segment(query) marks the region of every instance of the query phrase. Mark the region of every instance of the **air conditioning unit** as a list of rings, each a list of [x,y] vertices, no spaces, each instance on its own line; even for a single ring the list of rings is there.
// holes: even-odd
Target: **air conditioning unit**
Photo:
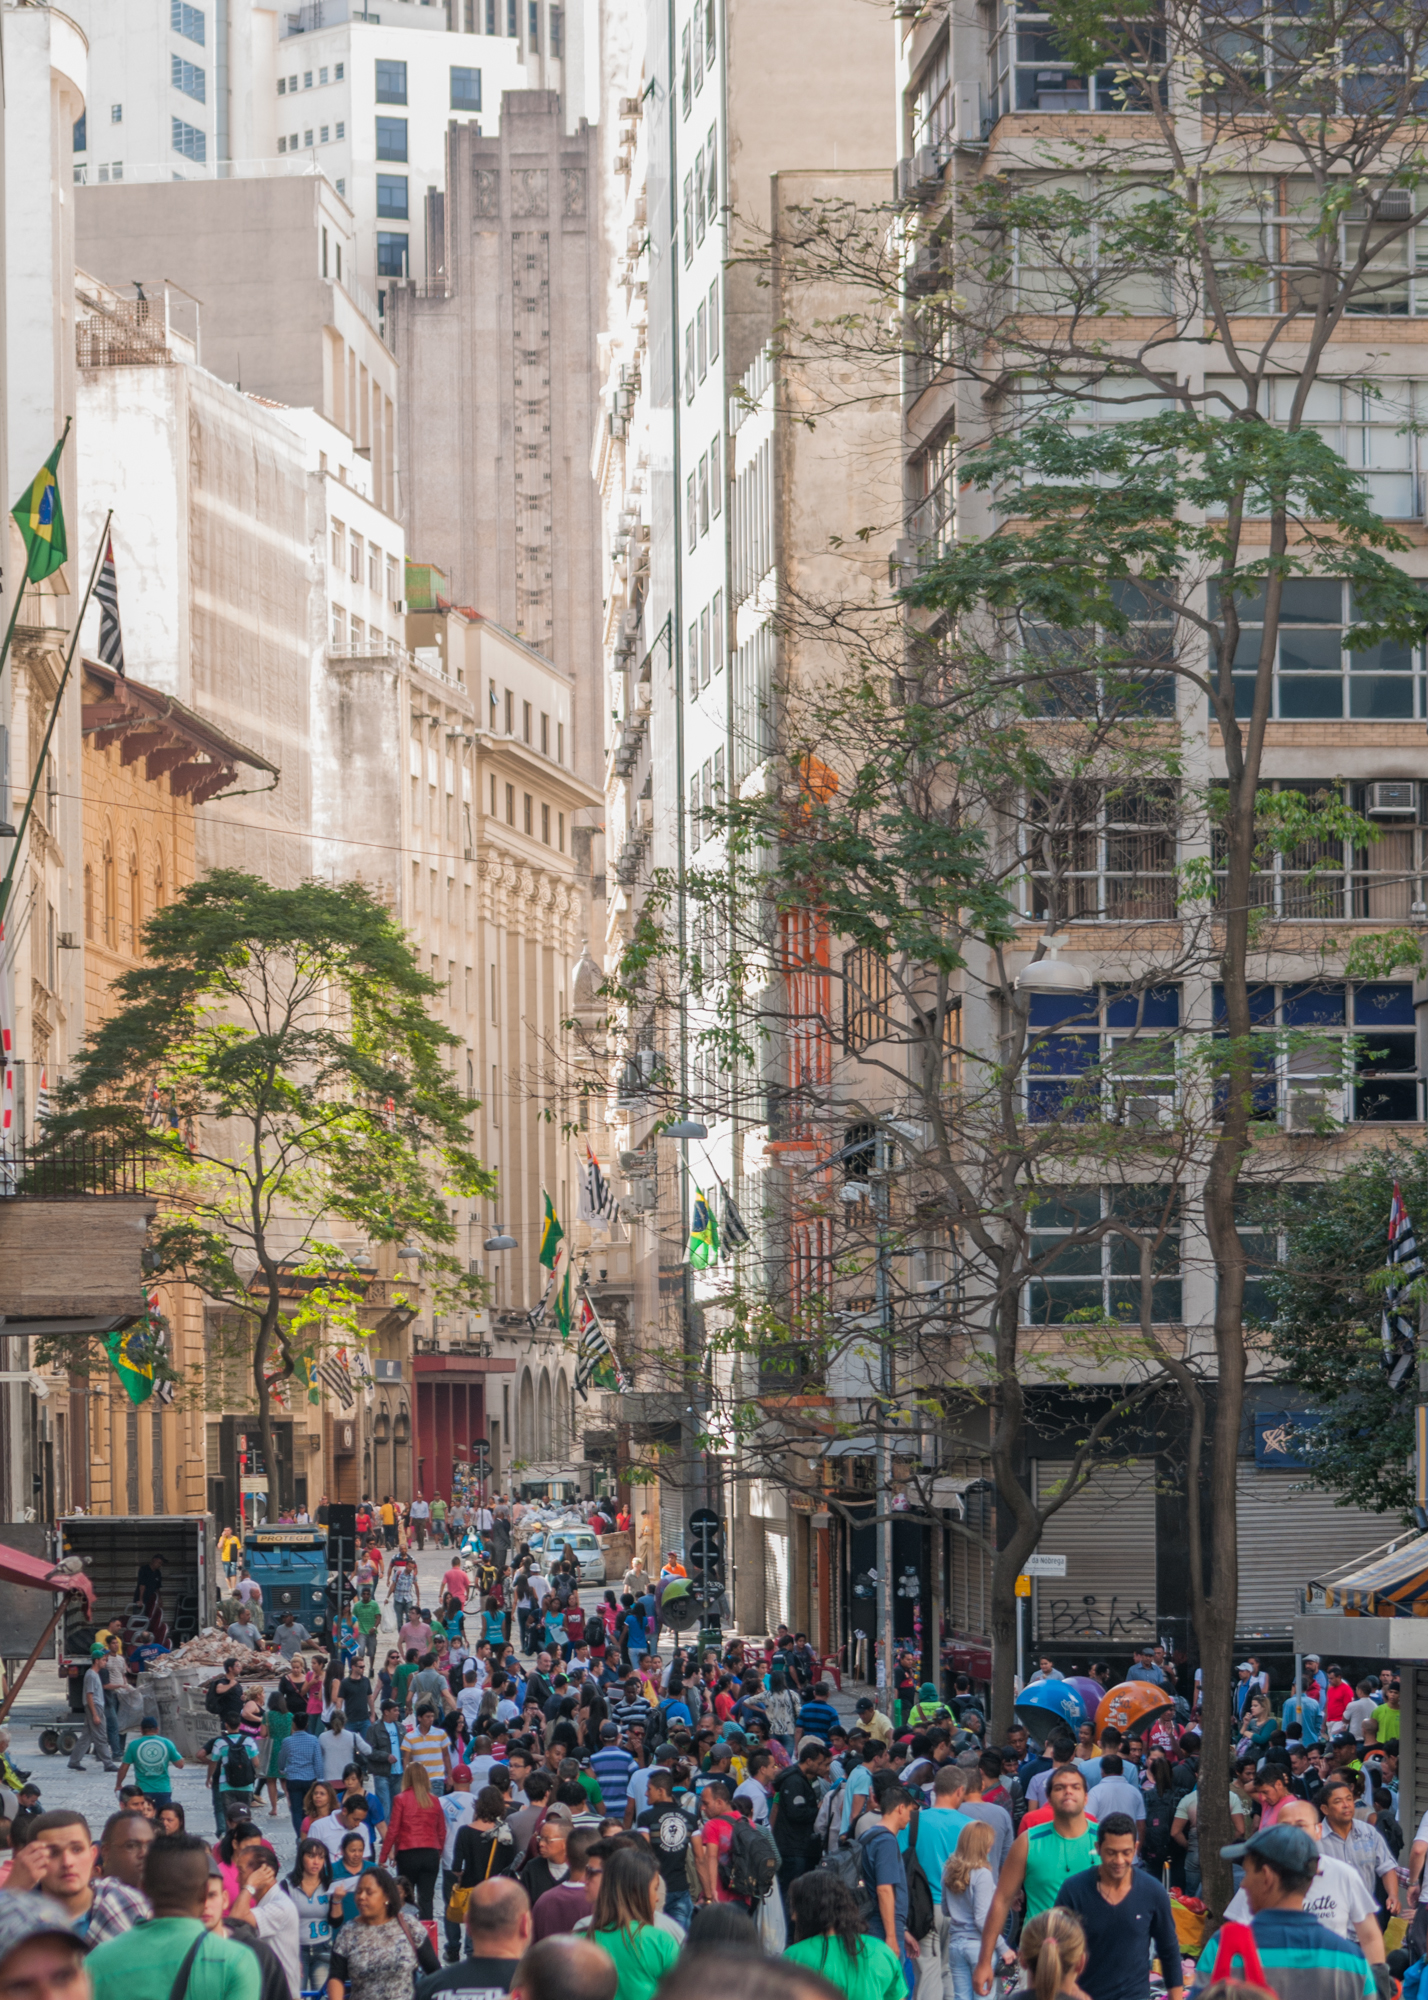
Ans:
[[[1416,819],[1418,815],[1418,785],[1412,780],[1372,782],[1367,788],[1366,815],[1372,818],[1405,818]]]
[[[905,202],[910,198],[913,182],[913,160],[906,157],[899,160],[894,170],[894,200],[900,202]]]
[[[977,78],[959,80],[954,86],[954,144],[959,147],[980,147],[986,140],[988,122],[985,111],[983,85]]]
[[[914,160],[913,177],[916,190],[920,192],[930,191],[940,186],[942,182],[943,167],[938,157],[937,149],[931,146],[918,147]]]
[[[1415,207],[1415,196],[1413,191],[1405,188],[1387,188],[1379,194],[1377,210],[1379,220],[1386,222],[1407,221],[1413,215]]]

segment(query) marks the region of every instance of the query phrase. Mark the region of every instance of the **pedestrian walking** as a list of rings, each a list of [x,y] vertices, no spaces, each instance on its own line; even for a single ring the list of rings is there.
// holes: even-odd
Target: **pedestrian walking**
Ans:
[[[295,1864],[283,1886],[298,1914],[302,1989],[309,1992],[326,1987],[332,1936],[330,1918],[331,1890],[330,1859],[325,1845],[320,1840],[306,1839],[299,1842]]]
[[[1057,1893],[1056,1904],[1076,1916],[1086,1940],[1087,1962],[1077,1981],[1090,2000],[1150,2000],[1150,1952],[1159,1959],[1163,1983],[1170,2000],[1180,2000],[1184,1984],[1180,1953],[1170,1899],[1164,1886],[1136,1863],[1139,1835],[1136,1821],[1127,1813],[1110,1811],[1096,1830],[1098,1866],[1068,1878]]]
[[[360,1876],[353,1899],[355,1914],[335,1936],[329,1968],[328,2000],[411,2000],[414,1964],[423,1973],[435,1972],[440,1964],[425,1928],[414,1914],[404,1909],[401,1889],[392,1875],[381,1867],[369,1867]]]
[[[793,1884],[790,1903],[794,1942],[787,1949],[784,1957],[827,1980],[850,2000],[905,2000],[907,1990],[902,1963],[883,1940],[864,1934],[858,1902],[846,1884],[829,1870],[812,1869]]]
[[[82,1680],[82,1726],[77,1735],[68,1763],[70,1770],[84,1769],[84,1756],[90,1751],[99,1758],[105,1771],[116,1772],[120,1765],[111,1752],[105,1710],[106,1687],[100,1663],[107,1657],[105,1646],[97,1644],[91,1648],[90,1663]]]

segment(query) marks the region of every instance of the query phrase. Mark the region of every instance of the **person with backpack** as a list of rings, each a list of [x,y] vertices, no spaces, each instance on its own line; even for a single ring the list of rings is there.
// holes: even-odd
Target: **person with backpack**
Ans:
[[[249,1815],[258,1778],[257,1768],[250,1739],[236,1726],[214,1738],[206,1747],[210,1783],[214,1797],[215,1830],[221,1838],[228,1830],[230,1804],[242,1807],[244,1819]]]
[[[750,1911],[768,1894],[778,1877],[779,1857],[773,1842],[735,1808],[727,1782],[717,1781],[706,1784],[698,1799],[703,1824],[693,1844],[702,1900],[711,1903],[735,1903]]]
[[[899,1839],[912,1820],[918,1798],[903,1785],[895,1783],[880,1789],[879,1812],[865,1816],[850,1844],[823,1866],[835,1872],[853,1889],[856,1875],[863,1911],[863,1933],[882,1940],[897,1957],[910,1978],[913,1962],[918,1954],[918,1944],[910,1929],[909,1877]]]
[[[804,1743],[797,1762],[775,1779],[770,1807],[770,1830],[780,1856],[779,1881],[787,1901],[792,1884],[815,1863],[820,1849],[816,1827],[820,1803],[817,1785],[827,1775],[828,1751],[813,1739]]]

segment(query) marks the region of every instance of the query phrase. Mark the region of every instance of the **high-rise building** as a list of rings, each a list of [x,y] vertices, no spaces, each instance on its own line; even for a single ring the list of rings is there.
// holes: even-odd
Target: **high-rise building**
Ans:
[[[569,132],[596,113],[595,0],[447,0],[383,0],[383,4],[354,7],[346,0],[299,0],[291,6],[236,0],[224,7],[207,0],[148,0],[122,10],[81,0],[74,11],[90,38],[92,74],[103,105],[75,124],[75,176],[88,183],[269,176],[316,165],[353,209],[356,282],[377,298],[392,278],[434,279],[421,226],[428,191],[443,186],[445,129],[453,121],[494,132],[505,92],[533,88],[558,92]]]
[[[607,340],[594,460],[605,510],[607,967],[633,934],[655,871],[718,870],[723,848],[704,817],[763,763],[775,677],[806,667],[776,614],[793,565],[823,556],[832,535],[878,520],[878,503],[851,482],[836,453],[799,452],[770,351],[779,302],[766,282],[771,238],[798,199],[873,200],[891,160],[892,98],[882,26],[857,0],[782,10],[699,1],[647,11],[644,41],[620,87],[620,135],[610,193],[619,316]],[[681,1421],[670,1394],[718,1276],[696,1277],[685,1260],[692,1201],[701,1191],[719,1207],[726,1188],[753,1229],[772,1197],[765,1092],[759,1073],[730,1074],[713,1052],[726,939],[676,905],[666,911],[701,971],[630,1015],[617,1074],[618,1145],[634,1239],[628,1351],[651,1436]],[[807,1564],[777,1480],[758,1480],[752,1490],[771,1511],[766,1522],[741,1495],[740,1616],[749,1630],[808,1609],[789,1593]],[[676,1541],[704,1486],[686,1428],[682,1458],[636,1504],[651,1543]],[[656,1137],[655,1125],[687,1107],[709,1136],[694,1144]],[[876,416],[896,455],[895,403]]]
[[[583,122],[571,132],[556,92],[512,92],[503,101],[499,136],[486,137],[469,125],[448,130],[444,191],[429,201],[433,239],[442,245],[443,283],[394,288],[388,299],[388,325],[401,370],[403,423],[424,445],[408,471],[406,498],[410,545],[446,573],[453,603],[475,606],[574,675],[576,684],[572,760],[578,776],[594,785],[600,778],[598,523],[588,457],[595,410],[595,328],[600,289],[600,250],[594,134]]]

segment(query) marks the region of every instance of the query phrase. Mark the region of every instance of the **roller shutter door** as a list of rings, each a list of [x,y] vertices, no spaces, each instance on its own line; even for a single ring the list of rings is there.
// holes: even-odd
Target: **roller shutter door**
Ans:
[[[1415,1838],[1419,1823],[1428,1807],[1428,1666],[1406,1662],[1400,1668],[1402,1719],[1399,1764],[1399,1817],[1409,1842]]]
[[[992,1568],[992,1559],[986,1550],[964,1537],[954,1526],[947,1529],[949,1560],[949,1583],[946,1612],[951,1631],[980,1637],[989,1633]],[[994,1496],[990,1491],[978,1489],[964,1496],[966,1529],[995,1541]],[[964,1477],[981,1472],[982,1467],[967,1465],[956,1468]]]
[[[765,1625],[771,1633],[780,1622],[788,1623],[792,1617],[790,1589],[790,1556],[788,1531],[764,1525]]]
[[[1156,1638],[1156,1525],[1154,1460],[1102,1469],[1051,1518],[1039,1544],[1039,1553],[1067,1556],[1066,1579],[1039,1578],[1033,1584],[1039,1642],[1093,1640],[1131,1642]],[[1071,1461],[1037,1460],[1035,1493],[1041,1506],[1070,1475]]]
[[[1240,1639],[1289,1640],[1303,1587],[1314,1576],[1355,1561],[1393,1538],[1395,1518],[1336,1506],[1332,1494],[1305,1487],[1301,1475],[1291,1471],[1265,1471],[1243,1461],[1238,1468],[1237,1532],[1239,1563],[1237,1634]]]

